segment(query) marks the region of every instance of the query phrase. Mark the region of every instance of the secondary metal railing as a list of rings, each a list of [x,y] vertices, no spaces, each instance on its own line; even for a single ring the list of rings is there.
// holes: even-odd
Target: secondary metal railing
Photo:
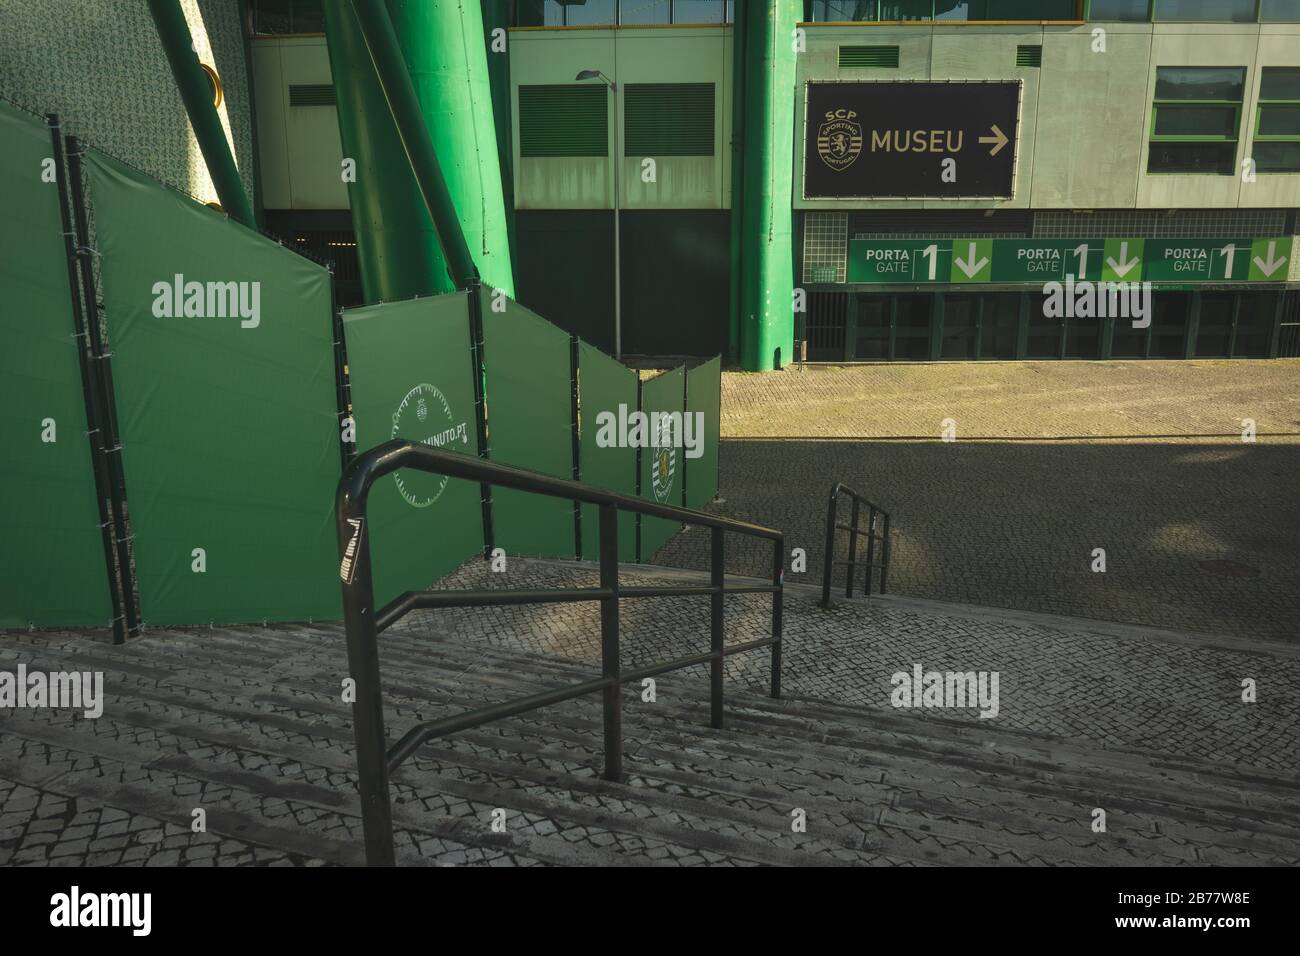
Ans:
[[[854,592],[855,570],[858,566],[864,566],[864,590],[868,597],[872,592],[873,570],[879,569],[879,593],[886,593],[888,568],[891,550],[889,513],[842,483],[838,483],[831,488],[828,507],[823,568],[822,606],[830,606],[833,570],[836,564],[846,564],[845,596],[851,598]],[[835,559],[835,533],[836,529],[850,531],[847,561],[841,562]],[[837,524],[838,500],[841,494],[849,496],[852,502],[850,525]],[[867,537],[866,561],[856,561],[858,537]],[[870,511],[866,531],[860,529],[860,508],[865,504]],[[881,544],[879,564],[875,562],[877,541]],[[877,535],[877,527],[883,522],[883,530]]]
[[[723,660],[727,656],[764,647],[771,647],[771,697],[780,697],[784,551],[783,533],[748,523],[650,501],[403,440],[393,440],[360,455],[347,468],[339,484],[336,501],[345,625],[350,673],[356,692],[353,712],[366,857],[369,865],[391,865],[395,862],[389,789],[389,775],[430,739],[600,691],[604,710],[605,779],[618,780],[622,773],[622,738],[620,688],[623,684],[702,663],[710,663],[711,726],[723,726]],[[366,505],[369,490],[377,480],[403,467],[599,506],[599,587],[544,590],[479,590],[406,592],[381,608],[375,609]],[[377,635],[412,610],[561,602],[600,602],[602,677],[413,726],[390,748],[386,743]],[[617,511],[622,510],[711,528],[711,576],[709,586],[621,587],[619,583]],[[711,596],[709,651],[625,671],[620,664],[619,605],[622,598]],[[727,531],[773,541],[773,572],[771,585],[726,586],[723,535]],[[771,637],[724,647],[723,619],[725,596],[748,593],[772,593]]]

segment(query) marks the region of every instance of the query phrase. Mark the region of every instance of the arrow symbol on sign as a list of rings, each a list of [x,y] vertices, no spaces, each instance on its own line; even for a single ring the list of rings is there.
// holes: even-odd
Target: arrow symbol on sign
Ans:
[[[1130,260],[1128,258],[1128,246],[1127,242],[1121,242],[1118,263],[1114,257],[1107,257],[1107,263],[1118,278],[1123,279],[1141,260],[1136,256]]]
[[[995,124],[990,128],[993,135],[980,137],[978,141],[982,144],[995,144],[990,152],[990,156],[995,156],[1010,142],[1009,138],[1005,135],[998,125]]]
[[[1270,241],[1267,247],[1267,260],[1257,256],[1252,260],[1255,264],[1265,276],[1271,276],[1283,263],[1287,261],[1284,257],[1273,258],[1276,252],[1276,242]]]
[[[982,270],[989,262],[988,257],[983,257],[976,261],[977,247],[976,243],[970,242],[968,250],[968,259],[964,260],[958,257],[954,257],[954,262],[968,278],[972,278]]]

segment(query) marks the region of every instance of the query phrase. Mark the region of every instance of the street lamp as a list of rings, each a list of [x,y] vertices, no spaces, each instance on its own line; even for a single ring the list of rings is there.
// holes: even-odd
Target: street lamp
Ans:
[[[614,256],[615,260],[614,273],[614,343],[615,357],[621,361],[621,261],[620,238],[620,209],[621,203],[620,180],[621,151],[619,129],[619,115],[617,85],[600,70],[586,69],[579,72],[574,79],[578,82],[591,79],[601,79],[614,94],[614,147],[613,170],[614,210]]]

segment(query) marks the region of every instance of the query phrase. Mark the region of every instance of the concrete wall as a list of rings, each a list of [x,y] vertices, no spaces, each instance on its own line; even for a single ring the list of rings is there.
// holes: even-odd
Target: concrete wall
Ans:
[[[289,85],[331,84],[332,80],[325,37],[316,35],[257,38],[252,42],[252,66],[257,97],[257,123],[265,206],[271,209],[349,209],[347,192],[341,176],[342,149],[335,106],[290,106]]]
[[[599,69],[619,84],[654,83],[713,83],[715,90],[715,128],[713,157],[656,157],[657,183],[641,182],[641,157],[622,157],[623,208],[729,208],[731,44],[730,29],[719,27],[689,27],[676,29],[564,30],[515,30],[511,32],[511,73],[516,121],[516,204],[518,208],[612,208],[613,194],[612,171],[608,157],[519,159],[517,125],[518,86],[572,83],[579,69]],[[610,157],[614,154],[614,101],[610,96]]]
[[[796,97],[795,207],[808,209],[889,208],[1292,208],[1300,206],[1300,175],[1263,174],[1251,185],[1238,176],[1146,174],[1147,146],[1157,66],[1228,65],[1248,68],[1239,159],[1249,155],[1261,66],[1300,66],[1300,24],[1195,24],[979,25],[935,23],[900,26],[807,25],[807,51],[799,59],[798,84],[814,79],[1022,79],[1024,84],[1014,200],[833,202],[801,199],[802,94]],[[511,72],[516,106],[519,85],[571,83],[580,69],[600,69],[618,82],[711,82],[716,88],[714,157],[658,157],[658,183],[641,183],[639,157],[623,158],[624,209],[724,209],[730,206],[731,28],[511,30]],[[332,107],[288,107],[288,84],[325,82],[330,75],[323,37],[255,39],[254,54],[266,205],[271,208],[346,208],[346,196],[337,174],[340,153]],[[516,115],[516,205],[522,209],[612,209],[612,171],[608,157],[519,159]],[[901,50],[898,69],[839,69],[837,59],[840,44],[897,44]],[[1016,48],[1023,44],[1042,44],[1042,68],[1016,67]],[[1093,52],[1095,28],[1105,29],[1106,53]]]
[[[0,96],[38,112],[60,112],[67,128],[87,142],[135,166],[179,190],[205,202],[217,200],[146,4],[137,0],[21,0],[0,2]],[[254,197],[252,120],[244,41],[238,3],[228,0],[181,0],[200,60],[216,69],[225,92],[219,112],[250,199]]]
[[[897,209],[1009,208],[1260,208],[1300,206],[1300,175],[1261,174],[1254,184],[1243,183],[1240,176],[1146,174],[1148,143],[1157,67],[1167,66],[1246,66],[1247,80],[1237,161],[1249,156],[1261,66],[1300,66],[1300,24],[1197,24],[977,25],[936,23],[902,27],[809,26],[806,55],[800,57],[798,83],[809,80],[978,79],[1023,79],[1024,86],[1014,199],[999,201],[916,201],[838,202],[802,199],[801,157],[796,156],[796,207],[811,209],[860,208]],[[840,69],[836,63],[841,44],[899,45],[898,69]],[[1023,44],[1042,44],[1041,68],[1016,68],[1016,48]],[[1094,52],[1097,29],[1104,30],[1105,52]],[[796,146],[802,143],[804,117],[798,109]]]

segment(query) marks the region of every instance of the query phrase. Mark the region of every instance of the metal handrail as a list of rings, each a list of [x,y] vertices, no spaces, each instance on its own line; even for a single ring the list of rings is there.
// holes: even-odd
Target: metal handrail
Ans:
[[[427,740],[596,692],[603,694],[605,763],[604,778],[617,781],[622,775],[621,685],[700,663],[710,663],[711,726],[723,727],[723,659],[729,655],[771,647],[771,696],[779,699],[782,638],[784,535],[778,531],[741,521],[646,500],[409,441],[391,440],[355,458],[340,478],[335,505],[350,678],[356,682],[353,714],[366,859],[369,865],[395,864],[388,777]],[[579,589],[444,591],[406,592],[376,611],[366,514],[368,492],[377,480],[401,467],[591,504],[599,506],[600,587]],[[600,602],[602,677],[412,726],[391,749],[386,747],[377,637],[412,609],[586,601]],[[620,588],[618,578],[618,511],[623,510],[711,528],[711,575],[709,586]],[[710,595],[710,650],[626,671],[620,666],[619,601],[624,598]],[[729,587],[725,583],[723,534],[728,531],[773,541],[773,584]],[[723,613],[726,594],[772,593],[771,637],[724,647]]]
[[[888,568],[891,552],[890,528],[891,516],[887,511],[842,483],[837,483],[832,487],[829,497],[823,568],[822,606],[831,607],[831,590],[834,565],[838,563],[846,565],[845,597],[853,598],[855,567],[864,565],[864,586],[866,596],[872,595],[872,571],[879,568],[880,573],[878,593],[886,593]],[[836,561],[833,553],[836,529],[850,531],[848,560],[843,562]],[[851,520],[849,525],[836,523],[838,500],[841,494],[848,495],[852,502]],[[865,562],[856,561],[858,536],[867,538],[867,553]],[[870,511],[866,532],[859,529],[860,505],[866,505]],[[875,562],[875,546],[877,541],[881,542],[880,563]],[[883,531],[876,534],[878,518],[883,518]]]

